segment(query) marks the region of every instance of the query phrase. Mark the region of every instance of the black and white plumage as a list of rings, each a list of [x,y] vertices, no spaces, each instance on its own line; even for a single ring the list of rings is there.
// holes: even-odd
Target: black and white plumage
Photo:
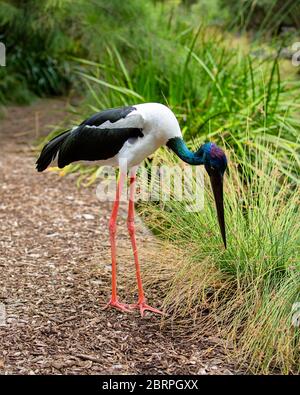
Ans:
[[[223,176],[228,163],[223,151],[213,143],[205,143],[195,152],[190,151],[183,140],[179,124],[173,112],[167,107],[158,103],[147,103],[112,109],[97,113],[77,126],[52,139],[43,149],[36,163],[38,172],[44,171],[57,156],[57,166],[61,168],[73,162],[82,161],[96,161],[101,165],[111,165],[120,168],[120,177],[116,192],[116,196],[109,225],[112,259],[112,296],[108,305],[128,312],[132,308],[138,308],[143,316],[145,309],[157,313],[162,313],[146,304],[140,273],[139,262],[135,238],[134,217],[134,202],[136,171],[139,164],[161,146],[165,145],[169,148],[181,159],[190,165],[204,165],[209,175],[213,191],[222,238],[226,248],[226,241],[223,200]],[[130,169],[130,193],[127,224],[131,240],[135,263],[139,295],[137,304],[130,306],[119,302],[117,295],[116,268],[116,245],[115,241],[116,223],[121,193],[127,174],[127,169]]]
[[[126,160],[128,168],[138,165],[158,148],[173,137],[181,137],[181,133],[179,125],[175,116],[171,110],[162,104],[154,103],[149,103],[106,110],[98,113],[83,122],[78,126],[52,139],[44,148],[37,162],[37,170],[42,171],[46,169],[58,154],[58,167],[61,168],[73,162],[80,161],[96,161],[100,164],[106,164],[114,166],[119,166],[121,160]]]

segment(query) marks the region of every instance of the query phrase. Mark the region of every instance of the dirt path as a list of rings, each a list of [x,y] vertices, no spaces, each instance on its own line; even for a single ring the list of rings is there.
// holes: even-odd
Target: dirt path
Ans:
[[[110,204],[97,201],[94,187],[86,189],[76,189],[73,175],[62,178],[50,172],[39,174],[35,171],[31,145],[41,130],[45,133],[51,129],[47,126],[63,122],[67,114],[65,101],[57,100],[41,100],[30,107],[10,107],[0,123],[0,309],[6,312],[6,325],[0,326],[0,374],[86,374],[117,373],[146,374],[197,373],[202,374],[231,373],[233,367],[225,361],[225,355],[214,352],[211,344],[203,339],[191,342],[172,336],[171,331],[159,327],[160,318],[152,315],[142,319],[136,314],[125,315],[114,310],[101,310],[110,294],[110,262],[107,224],[110,213]],[[124,219],[125,213],[122,208],[119,231],[119,272],[121,277],[127,264],[133,265]],[[154,249],[155,239],[139,224],[139,237],[143,250]],[[128,292],[125,281],[120,279],[121,294],[130,302],[136,297]],[[142,259],[142,265],[152,264],[153,253]],[[159,307],[160,302],[155,295],[154,306]]]

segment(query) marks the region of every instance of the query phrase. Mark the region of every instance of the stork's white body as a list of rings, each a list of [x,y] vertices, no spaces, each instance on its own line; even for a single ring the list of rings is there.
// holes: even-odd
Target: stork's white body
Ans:
[[[170,138],[177,137],[182,137],[181,129],[175,115],[167,106],[157,103],[146,103],[132,106],[137,110],[131,112],[125,117],[113,123],[107,121],[99,126],[91,126],[89,127],[101,129],[134,128],[138,128],[142,129],[144,137],[133,138],[126,141],[121,150],[114,156],[106,160],[96,161],[98,165],[109,165],[119,167],[125,163],[128,168],[139,165],[142,161],[156,151],[160,146],[165,145]]]

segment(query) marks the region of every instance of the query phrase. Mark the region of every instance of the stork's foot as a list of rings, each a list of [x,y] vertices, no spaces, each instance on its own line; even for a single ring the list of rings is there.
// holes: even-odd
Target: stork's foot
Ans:
[[[139,309],[140,311],[141,317],[145,317],[144,316],[145,311],[150,311],[157,314],[163,315],[163,312],[157,309],[150,306],[144,301],[140,302],[137,302],[139,303],[129,305],[129,308],[132,309]]]
[[[103,310],[108,308],[111,307],[119,310],[125,312],[133,312],[130,310],[130,306],[128,304],[122,303],[117,300],[110,299],[110,300],[104,308]]]

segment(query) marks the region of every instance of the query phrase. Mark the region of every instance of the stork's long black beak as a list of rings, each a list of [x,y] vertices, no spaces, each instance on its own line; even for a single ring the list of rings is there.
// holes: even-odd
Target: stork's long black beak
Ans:
[[[224,213],[223,192],[223,175],[217,171],[215,170],[211,170],[209,175],[214,196],[217,212],[218,220],[222,237],[225,249],[226,247],[227,249],[226,240],[226,233],[225,224]]]

